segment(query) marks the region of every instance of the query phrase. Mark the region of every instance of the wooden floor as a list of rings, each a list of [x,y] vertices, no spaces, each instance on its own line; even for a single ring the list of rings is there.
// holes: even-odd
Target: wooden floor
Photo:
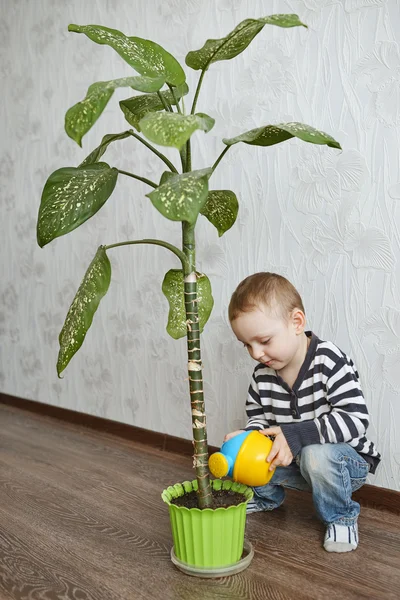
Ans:
[[[284,506],[275,512],[252,515],[248,518],[247,537],[255,547],[255,557],[247,570],[236,576],[214,580],[190,578],[176,570],[170,561],[171,537],[167,510],[159,495],[166,485],[192,477],[191,461],[187,457],[165,452],[0,404],[0,599],[48,600],[59,599],[92,600],[224,599],[228,600],[399,599],[400,595],[400,516],[365,507],[359,520],[361,543],[357,552],[334,555],[322,549],[323,527],[313,514],[310,494],[290,493]]]

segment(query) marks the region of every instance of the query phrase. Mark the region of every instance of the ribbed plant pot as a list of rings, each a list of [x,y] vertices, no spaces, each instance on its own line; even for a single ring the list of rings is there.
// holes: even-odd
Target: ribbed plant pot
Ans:
[[[174,545],[171,551],[171,559],[176,566],[187,574],[203,577],[219,577],[237,573],[246,568],[250,563],[254,553],[250,543],[244,543],[247,502],[254,496],[252,489],[242,484],[230,481],[212,480],[211,485],[214,490],[230,490],[244,494],[245,500],[241,504],[226,508],[208,509],[188,508],[171,504],[171,500],[198,489],[197,481],[193,480],[173,485],[164,490],[162,494],[163,501],[168,504]]]

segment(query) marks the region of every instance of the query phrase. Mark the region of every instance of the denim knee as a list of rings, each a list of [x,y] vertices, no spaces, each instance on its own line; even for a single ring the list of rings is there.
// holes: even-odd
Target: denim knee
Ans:
[[[315,444],[303,447],[300,457],[300,470],[302,474],[307,480],[310,478],[324,479],[329,478],[329,473],[334,465],[341,462],[341,453],[337,444]]]

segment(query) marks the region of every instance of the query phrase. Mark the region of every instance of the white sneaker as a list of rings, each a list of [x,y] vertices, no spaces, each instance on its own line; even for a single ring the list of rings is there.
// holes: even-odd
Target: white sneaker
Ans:
[[[324,540],[324,548],[329,552],[346,552],[354,550],[357,548],[359,539],[358,536],[358,526],[356,521],[353,525],[347,526],[348,525],[331,524],[327,527]]]

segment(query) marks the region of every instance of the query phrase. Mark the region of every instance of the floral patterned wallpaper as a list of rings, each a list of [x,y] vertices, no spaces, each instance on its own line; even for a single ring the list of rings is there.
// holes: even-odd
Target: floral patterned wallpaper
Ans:
[[[105,135],[128,129],[117,102],[131,94],[118,89],[101,118],[83,140],[82,150],[62,131],[65,110],[84,97],[91,82],[131,75],[130,69],[110,48],[96,45],[83,36],[67,32],[68,23],[101,24],[157,41],[184,63],[186,52],[201,47],[208,37],[222,37],[243,19],[281,12],[297,12],[309,28],[287,30],[266,26],[244,53],[233,60],[213,65],[207,74],[197,107],[218,121],[210,134],[194,134],[193,167],[210,166],[223,148],[221,140],[257,126],[284,121],[302,121],[330,133],[342,143],[343,152],[290,141],[269,149],[237,145],[226,156],[213,177],[213,187],[235,190],[241,203],[237,224],[221,238],[205,218],[198,224],[198,265],[211,279],[216,304],[202,340],[210,443],[219,445],[225,432],[241,427],[252,362],[229,330],[226,305],[239,280],[260,269],[282,272],[297,286],[305,302],[309,327],[323,339],[331,339],[353,357],[359,371],[372,417],[370,433],[384,457],[383,463],[370,483],[400,490],[400,228],[400,181],[399,158],[400,114],[400,7],[397,0],[157,0],[100,0],[83,3],[79,0],[0,0],[0,68],[2,83],[0,158],[0,226],[1,242],[0,303],[0,391],[187,438],[191,438],[184,340],[174,341],[165,333],[168,305],[160,290],[165,271],[179,264],[160,247],[129,246],[110,251],[112,282],[79,354],[72,360],[61,381],[56,377],[57,338],[73,296],[98,245],[155,236],[180,245],[180,224],[165,221],[145,197],[146,185],[121,176],[113,196],[92,220],[41,250],[36,244],[35,227],[42,188],[50,172],[63,166],[77,166]],[[109,147],[105,159],[109,164],[153,179],[163,166],[156,157],[131,138]],[[188,83],[193,91],[198,74],[188,69]],[[167,151],[169,158],[178,164],[176,151]]]

